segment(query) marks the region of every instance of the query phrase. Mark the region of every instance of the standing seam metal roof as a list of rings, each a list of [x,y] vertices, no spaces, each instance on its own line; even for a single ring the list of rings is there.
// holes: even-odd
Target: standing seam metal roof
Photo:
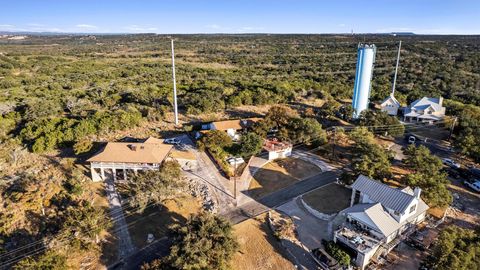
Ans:
[[[398,189],[394,188],[382,183],[369,178],[361,174],[357,179],[352,185],[351,188],[359,191],[364,194],[368,195],[369,199],[375,202],[379,202],[385,207],[401,213],[403,213],[410,204],[415,197]]]

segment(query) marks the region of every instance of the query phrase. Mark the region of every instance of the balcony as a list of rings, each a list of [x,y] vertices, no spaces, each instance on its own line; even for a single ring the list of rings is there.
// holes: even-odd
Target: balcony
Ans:
[[[347,224],[340,229],[335,232],[335,237],[339,240],[345,244],[361,253],[366,253],[382,244],[383,241],[376,238],[369,234],[368,231],[360,229],[351,224]]]

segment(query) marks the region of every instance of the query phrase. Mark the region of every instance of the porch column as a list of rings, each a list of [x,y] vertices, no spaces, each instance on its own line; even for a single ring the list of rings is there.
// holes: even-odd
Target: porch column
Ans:
[[[103,167],[100,168],[101,172],[101,176],[102,180],[105,180],[105,172]]]
[[[127,181],[127,174],[126,169],[123,169],[124,181]]]
[[[112,167],[113,179],[115,183],[117,181],[116,176],[116,170],[117,169],[113,168]]]

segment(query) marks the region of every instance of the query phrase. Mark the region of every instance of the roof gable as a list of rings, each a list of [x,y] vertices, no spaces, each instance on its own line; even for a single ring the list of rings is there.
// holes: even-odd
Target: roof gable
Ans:
[[[349,215],[362,222],[363,222],[371,228],[381,233],[385,236],[387,236],[397,230],[400,224],[385,211],[380,203],[376,203],[372,204],[364,204],[359,208],[353,208],[349,211]]]
[[[438,98],[434,98],[424,97],[422,98],[417,100],[413,102],[410,106],[412,108],[414,108],[418,110],[424,110],[431,106],[435,111],[440,111],[442,107],[440,104],[440,99]]]
[[[360,175],[357,179],[352,185],[351,188],[357,190],[364,194],[368,195],[369,199],[375,202],[381,203],[385,207],[401,213],[403,213],[410,204],[415,197],[414,196],[395,188],[389,186],[380,182],[374,180],[362,175]]]
[[[390,94],[387,98],[382,101],[381,106],[386,106],[384,105],[390,104],[397,105],[399,108],[401,105],[398,101],[394,96],[393,94]]]

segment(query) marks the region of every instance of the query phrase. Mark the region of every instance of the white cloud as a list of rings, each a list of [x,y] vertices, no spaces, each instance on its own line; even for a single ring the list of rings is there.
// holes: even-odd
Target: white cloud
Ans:
[[[211,25],[206,25],[207,28],[216,29],[221,29],[222,27],[220,25],[216,24],[209,24]]]
[[[6,24],[0,24],[0,28],[15,28],[15,26],[14,25]]]
[[[87,24],[80,24],[76,25],[77,28],[92,29],[98,28],[96,27],[98,26]]]
[[[131,26],[127,26],[123,28],[127,30],[127,31],[138,32],[149,32],[158,30],[158,28],[154,27],[146,26],[130,25]]]
[[[414,30],[414,29],[407,27],[391,27],[387,28],[377,29],[376,32],[380,33],[397,32],[413,32]]]
[[[337,26],[341,27],[345,27],[347,25],[343,23],[342,23]]]
[[[243,26],[245,27],[240,27],[240,28],[236,30],[239,32],[253,32],[263,30],[266,28],[262,27],[257,27],[247,26]]]
[[[34,27],[42,27],[46,25],[35,23],[29,23],[26,25]]]

